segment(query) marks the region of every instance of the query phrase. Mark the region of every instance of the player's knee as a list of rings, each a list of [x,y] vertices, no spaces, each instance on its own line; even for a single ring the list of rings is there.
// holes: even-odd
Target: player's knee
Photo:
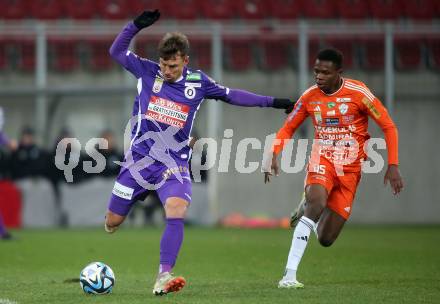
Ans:
[[[305,215],[312,219],[313,220],[317,221],[322,213],[325,207],[326,201],[322,197],[316,196],[310,196],[306,198]]]
[[[185,215],[187,209],[188,203],[186,200],[180,198],[174,197],[172,198],[167,199],[165,206],[165,210],[167,218],[183,218]]]

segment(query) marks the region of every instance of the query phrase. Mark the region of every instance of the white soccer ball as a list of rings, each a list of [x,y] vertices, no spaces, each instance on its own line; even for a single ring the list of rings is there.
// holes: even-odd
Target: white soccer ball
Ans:
[[[89,264],[81,271],[80,276],[80,284],[83,291],[88,294],[106,294],[111,292],[113,287],[115,283],[115,277],[113,272],[111,268],[107,265],[101,262],[94,262]]]

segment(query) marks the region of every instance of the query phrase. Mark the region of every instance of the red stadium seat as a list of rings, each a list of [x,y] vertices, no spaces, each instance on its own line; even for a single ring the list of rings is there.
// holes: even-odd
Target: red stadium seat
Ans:
[[[402,16],[403,11],[402,10],[401,0],[369,0],[370,8],[371,13],[373,18],[380,19],[396,19]]]
[[[335,4],[333,0],[305,0],[303,3],[303,8],[304,16],[308,18],[327,18],[327,19],[336,17],[336,8]]]
[[[369,7],[366,0],[339,0],[335,2],[339,16],[340,17],[344,19],[363,19],[369,17]]]
[[[228,69],[239,71],[243,71],[248,69],[252,67],[253,63],[253,56],[251,47],[252,43],[252,38],[248,37],[234,37],[232,38],[227,38],[224,40],[225,62]]]
[[[161,37],[157,36],[145,35],[140,35],[138,36],[140,37],[135,40],[135,46],[134,51],[138,56],[149,59],[155,61],[159,60],[158,59],[158,54],[157,47]]]
[[[127,1],[128,8],[130,13],[133,17],[137,16],[143,12],[145,10],[152,10],[159,9],[162,13],[161,19],[168,19],[171,17],[167,16],[167,11],[166,9],[167,7],[165,3],[167,1],[155,0],[137,0],[135,1]]]
[[[329,37],[324,40],[324,46],[326,47],[330,47],[335,48],[341,51],[344,57],[343,66],[344,69],[349,69],[353,68],[354,64],[355,53],[354,44],[354,37]]]
[[[268,2],[271,7],[270,9],[272,17],[279,19],[294,19],[299,18],[302,10],[302,1],[298,0],[273,0]]]
[[[404,0],[403,3],[404,8],[404,12],[407,17],[411,19],[425,20],[429,20],[432,19],[435,13],[435,9],[434,4],[432,0]]]
[[[195,19],[199,16],[200,10],[199,5],[201,1],[193,0],[175,0],[168,2],[164,2],[164,12],[171,17],[176,19],[180,19],[191,20]]]
[[[229,19],[235,16],[235,9],[233,5],[234,0],[205,0],[201,2],[201,7],[200,7],[203,17],[207,19],[221,20],[222,19]]]
[[[40,19],[51,20],[55,19],[62,18],[64,13],[64,9],[61,1],[55,0],[32,0],[30,5],[30,9],[32,17],[36,19]]]
[[[0,38],[0,71],[1,71],[7,68],[9,64],[9,62],[7,54],[8,42],[6,39]]]
[[[113,38],[107,38],[99,37],[95,39],[87,39],[85,42],[88,48],[89,52],[89,57],[88,68],[94,71],[106,71],[110,69],[115,65],[112,59],[109,54],[109,49],[112,43]]]
[[[289,40],[285,37],[278,37],[270,35],[261,39],[260,42],[262,53],[261,60],[262,58],[262,68],[268,70],[276,70],[285,68],[289,66],[290,58],[291,60],[290,49],[291,45],[297,42],[292,39]]]
[[[49,64],[50,68],[56,71],[63,72],[69,72],[75,70],[78,66],[79,62],[76,50],[78,44],[78,40],[73,40],[70,38],[65,39],[61,38],[50,38],[48,42],[49,54],[53,55],[49,57]]]
[[[433,1],[434,9],[434,13],[436,17],[436,18],[440,18],[440,1]]]
[[[368,37],[362,40],[361,42],[363,54],[362,59],[362,66],[367,69],[374,70],[380,70],[384,68],[384,59],[385,55],[384,42],[384,38],[381,36],[377,37]]]
[[[235,0],[234,4],[239,17],[243,19],[262,19],[266,17],[270,17],[269,13],[269,9],[267,1],[263,0]]]
[[[74,19],[82,20],[86,20],[94,18],[96,15],[97,10],[95,1],[83,0],[71,0],[67,1],[63,1],[63,5],[65,6],[65,12],[67,17]]]
[[[201,38],[189,37],[191,47],[190,56],[190,66],[197,69],[208,70],[212,69],[211,39],[208,37],[204,39]]]
[[[12,43],[13,43],[17,51],[18,57],[18,69],[27,72],[35,70],[35,49],[36,47],[34,38],[23,38],[21,39],[14,39]]]
[[[422,63],[422,42],[423,42],[421,38],[396,37],[394,42],[395,52],[395,63],[397,68],[402,70],[417,69],[421,67]]]
[[[100,16],[104,19],[114,20],[125,19],[129,18],[131,16],[127,1],[123,0],[99,0],[97,1],[96,2],[98,11]]]
[[[433,37],[429,37],[427,40],[428,60],[429,67],[438,71],[440,71],[440,36],[437,36]]]
[[[27,14],[28,8],[28,4],[30,4],[26,1],[20,0],[0,0],[0,19],[23,19],[29,17]]]

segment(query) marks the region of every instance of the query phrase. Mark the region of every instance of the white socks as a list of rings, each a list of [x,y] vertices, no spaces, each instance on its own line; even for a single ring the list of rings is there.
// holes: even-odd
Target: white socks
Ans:
[[[293,236],[291,247],[289,252],[288,259],[286,267],[286,272],[284,277],[290,280],[296,280],[296,273],[297,269],[307,245],[308,241],[311,231],[314,231],[316,224],[310,219],[302,215],[294,231]]]

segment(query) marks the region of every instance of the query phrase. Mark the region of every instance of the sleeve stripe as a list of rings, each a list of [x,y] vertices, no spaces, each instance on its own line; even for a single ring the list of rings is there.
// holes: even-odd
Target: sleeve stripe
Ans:
[[[139,77],[137,86],[139,98],[138,99],[138,106],[137,123],[137,127],[136,132],[132,139],[130,143],[130,149],[131,149],[133,145],[135,140],[139,134],[141,126],[142,121],[142,117],[141,112],[142,114],[141,107],[141,103],[140,96],[142,89],[142,79],[140,78]],[[131,119],[130,121],[130,126],[131,124]],[[131,126],[130,127],[131,129]]]
[[[346,87],[353,90],[363,93],[370,101],[373,101],[375,98],[373,94],[364,88],[363,87],[354,85],[350,83],[346,83]]]
[[[295,107],[293,112],[289,115],[288,120],[289,121],[291,121],[296,115],[301,108],[303,101],[300,99],[298,102],[296,107]]]

